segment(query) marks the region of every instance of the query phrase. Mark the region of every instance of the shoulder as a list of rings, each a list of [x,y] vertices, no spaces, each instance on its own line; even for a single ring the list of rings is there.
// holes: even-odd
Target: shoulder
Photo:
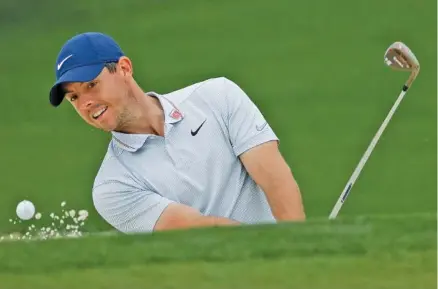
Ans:
[[[236,85],[233,81],[226,77],[223,76],[221,77],[210,78],[190,85],[174,91],[162,95],[176,104],[182,103],[186,100],[195,95],[199,95],[203,97],[212,97],[224,94],[230,86]]]
[[[113,182],[124,182],[128,175],[128,170],[124,166],[121,160],[124,151],[116,145],[113,138],[109,143],[107,150],[101,162],[96,174],[93,185],[93,191],[96,187]]]

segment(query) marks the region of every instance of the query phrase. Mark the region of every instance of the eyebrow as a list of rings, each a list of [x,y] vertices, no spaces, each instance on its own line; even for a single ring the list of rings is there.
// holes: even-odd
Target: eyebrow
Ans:
[[[63,88],[64,94],[73,93],[73,91],[69,90],[66,89],[64,85],[62,88]],[[81,82],[80,85],[81,86],[91,81],[87,81],[88,82]],[[94,80],[90,80],[92,81]]]

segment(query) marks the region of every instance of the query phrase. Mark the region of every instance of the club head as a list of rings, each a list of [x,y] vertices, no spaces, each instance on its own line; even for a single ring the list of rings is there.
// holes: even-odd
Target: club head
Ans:
[[[419,70],[419,62],[408,46],[401,42],[394,42],[386,51],[384,56],[384,60],[385,64],[393,69],[397,70],[406,71],[410,71]]]

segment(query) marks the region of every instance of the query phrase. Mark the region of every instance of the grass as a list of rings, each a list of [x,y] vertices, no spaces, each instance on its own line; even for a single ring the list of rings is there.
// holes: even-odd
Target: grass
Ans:
[[[71,270],[59,273],[17,275],[11,274],[0,274],[3,284],[8,284],[9,288],[17,288],[21,286],[36,288],[54,288],[59,285],[66,289],[93,288],[168,288],[227,288],[231,287],[246,288],[311,288],[330,289],[334,288],[345,289],[355,288],[360,289],[384,289],[436,288],[436,277],[434,269],[434,259],[429,252],[416,254],[406,255],[395,260],[388,258],[378,258],[374,260],[364,257],[338,257],[334,260],[327,258],[316,257],[309,259],[302,258],[271,260],[242,261],[230,262],[225,264],[201,262],[170,264],[151,264],[140,266],[129,266],[124,268]],[[377,267],[375,261],[380,262]]]
[[[411,288],[436,288],[436,218],[434,214],[419,214],[406,217],[363,217],[340,219],[332,221],[314,219],[302,224],[263,225],[227,228],[213,228],[140,235],[91,236],[78,239],[60,239],[56,240],[7,242],[0,244],[0,279],[4,288],[14,288],[32,284],[32,288],[53,288],[58,285],[67,288],[78,288],[85,284],[93,288],[114,288],[148,286],[155,288],[222,288],[226,286],[242,286],[246,288],[262,288],[275,284],[275,288],[289,288],[295,286],[306,288]]]

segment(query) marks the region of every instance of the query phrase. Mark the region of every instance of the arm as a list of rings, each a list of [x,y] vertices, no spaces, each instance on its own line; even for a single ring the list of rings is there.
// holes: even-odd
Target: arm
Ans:
[[[278,149],[278,139],[275,134],[258,108],[238,85],[229,80],[224,79],[224,89],[226,105],[223,105],[224,117],[226,120],[230,138],[235,154],[239,157],[248,173],[257,184],[261,187],[265,194],[274,216],[277,220],[304,220],[305,216],[299,189],[289,167],[281,155]]]
[[[155,231],[159,231],[175,229],[179,229],[201,227],[223,226],[228,225],[235,225],[240,224],[230,219],[220,217],[208,216],[204,216],[199,213],[196,209],[180,204],[172,203],[164,210],[157,222],[154,228]]]
[[[301,221],[305,219],[305,215],[299,188],[295,180],[289,167],[282,156],[279,151],[277,142],[271,141],[255,147],[247,151],[240,156],[242,162],[249,174],[265,193],[274,216],[278,220]]]
[[[232,225],[237,225],[238,223],[230,219],[210,216],[204,216],[196,210],[190,207],[176,203],[154,192],[140,188],[130,179],[122,180],[108,180],[94,187],[93,192],[93,200],[95,208],[105,221],[118,230],[125,233],[147,232],[200,227]]]

